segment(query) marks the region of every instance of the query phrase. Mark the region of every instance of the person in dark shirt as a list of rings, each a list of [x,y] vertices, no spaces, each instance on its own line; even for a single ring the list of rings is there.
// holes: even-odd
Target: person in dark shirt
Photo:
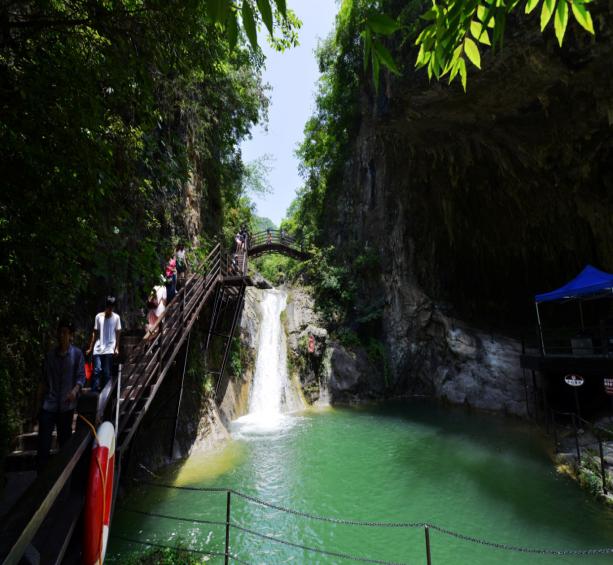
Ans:
[[[57,346],[45,356],[43,379],[41,391],[44,395],[38,418],[39,423],[38,438],[37,469],[40,474],[48,461],[52,440],[53,430],[57,426],[57,435],[60,448],[70,439],[72,432],[72,424],[78,396],[85,382],[84,357],[82,351],[71,344],[74,330],[72,323],[63,319],[58,325],[57,332]]]

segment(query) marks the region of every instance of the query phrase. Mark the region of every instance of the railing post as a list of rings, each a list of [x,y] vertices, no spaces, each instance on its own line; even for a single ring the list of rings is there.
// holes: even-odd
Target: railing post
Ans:
[[[604,460],[603,445],[602,440],[599,436],[598,440],[599,446],[599,451],[601,467],[602,487],[603,493],[607,495],[606,482],[606,473],[604,465]]]
[[[431,565],[432,561],[431,560],[431,554],[430,543],[429,528],[428,524],[424,524],[425,535],[426,551],[427,565]]]
[[[574,430],[577,455],[578,463],[579,467],[581,464],[581,455],[579,443],[578,438],[578,432],[576,420],[576,416],[573,412],[572,417],[572,421]]]
[[[229,564],[230,550],[230,529],[231,507],[231,492],[229,489],[227,492],[226,524],[225,537],[225,555],[224,564],[227,565]]]

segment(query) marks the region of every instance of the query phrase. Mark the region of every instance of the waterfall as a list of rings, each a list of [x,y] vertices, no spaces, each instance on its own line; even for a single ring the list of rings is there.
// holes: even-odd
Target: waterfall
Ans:
[[[277,429],[289,421],[285,413],[297,408],[294,392],[289,381],[287,363],[287,348],[285,332],[281,322],[281,314],[286,309],[287,293],[277,290],[266,290],[259,305],[261,318],[254,377],[249,400],[249,414],[236,420],[235,424],[240,432],[251,431],[265,431]]]

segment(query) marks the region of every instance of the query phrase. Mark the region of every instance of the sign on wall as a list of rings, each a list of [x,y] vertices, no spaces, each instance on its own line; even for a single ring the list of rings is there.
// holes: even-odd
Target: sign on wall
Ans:
[[[583,385],[584,383],[584,379],[582,376],[576,375],[572,375],[572,374],[564,377],[565,382],[570,386],[574,387],[578,387]]]
[[[608,378],[604,378],[604,384],[605,392],[610,395],[613,395],[613,378],[609,377]]]

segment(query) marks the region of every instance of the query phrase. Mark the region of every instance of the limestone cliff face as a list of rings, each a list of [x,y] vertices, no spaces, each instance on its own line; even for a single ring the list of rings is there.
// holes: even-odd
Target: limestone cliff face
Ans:
[[[525,392],[516,357],[519,344],[475,328],[498,327],[504,335],[507,326],[532,324],[532,294],[561,284],[588,263],[613,271],[613,3],[605,1],[592,4],[597,30],[596,40],[571,25],[564,48],[558,48],[552,33],[540,34],[536,19],[519,17],[510,23],[503,52],[484,56],[484,70],[470,74],[467,95],[458,86],[428,81],[424,72],[407,71],[400,79],[385,78],[378,98],[368,89],[361,93],[361,119],[341,183],[327,191],[326,240],[336,246],[349,264],[358,249],[377,255],[380,267],[361,277],[358,308],[381,302],[381,330],[391,357],[395,391],[433,392],[454,401],[475,404],[488,397],[486,404],[518,414]],[[415,51],[407,48],[397,54],[407,70],[413,67]]]

